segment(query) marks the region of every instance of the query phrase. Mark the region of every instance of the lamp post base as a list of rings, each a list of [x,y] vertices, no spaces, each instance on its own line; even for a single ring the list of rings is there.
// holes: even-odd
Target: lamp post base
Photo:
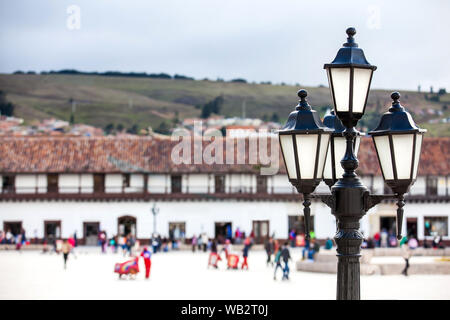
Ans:
[[[335,216],[337,221],[337,232],[334,238],[337,245],[338,268],[337,273],[337,300],[360,300],[360,264],[359,260],[363,236],[359,230],[360,226],[360,219],[366,214],[365,203],[366,195],[369,191],[361,182],[359,178],[356,176],[340,179],[332,188],[332,194],[335,199],[335,205],[332,212]]]
[[[358,230],[352,229],[347,230],[339,230],[335,237],[335,240],[338,246],[337,253],[338,260],[337,281],[337,300],[360,300],[360,260],[359,262],[360,254],[360,248],[362,241],[362,235]]]

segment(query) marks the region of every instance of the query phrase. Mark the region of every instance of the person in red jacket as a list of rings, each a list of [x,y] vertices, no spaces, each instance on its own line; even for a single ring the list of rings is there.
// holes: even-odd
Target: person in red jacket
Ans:
[[[144,247],[143,251],[142,251],[140,256],[143,257],[145,266],[146,273],[145,277],[147,278],[145,279],[149,279],[150,274],[151,262],[151,252],[146,248],[148,247]]]

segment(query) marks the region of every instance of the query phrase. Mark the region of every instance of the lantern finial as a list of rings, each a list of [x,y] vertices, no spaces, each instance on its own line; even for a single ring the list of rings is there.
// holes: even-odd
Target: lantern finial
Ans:
[[[399,92],[393,92],[391,95],[391,99],[393,100],[392,105],[389,110],[389,111],[393,112],[400,111],[404,111],[404,109],[401,105],[399,101],[399,100],[401,96]]]
[[[311,110],[311,106],[308,103],[306,98],[307,96],[307,91],[303,89],[302,89],[298,91],[297,94],[300,99],[299,104],[296,109],[299,110]]]
[[[300,98],[302,102],[305,101],[306,101],[307,93],[307,91],[303,89],[302,89],[297,92],[299,93],[297,93]]]
[[[392,104],[397,104],[399,103],[398,99],[399,100],[401,96],[399,92],[393,92],[391,95],[391,99],[394,100]]]
[[[355,43],[354,36],[356,34],[356,30],[354,27],[350,27],[348,28],[347,28],[346,32],[348,36],[347,41],[348,42],[343,45],[345,47],[358,47],[358,45],[359,44]]]
[[[347,34],[349,38],[353,38],[353,37],[356,33],[356,29],[353,27],[349,27],[346,31]]]

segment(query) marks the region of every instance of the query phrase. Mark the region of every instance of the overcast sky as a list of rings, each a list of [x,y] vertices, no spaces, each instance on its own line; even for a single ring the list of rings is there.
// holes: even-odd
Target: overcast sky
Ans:
[[[102,71],[111,70],[155,73],[162,72],[184,74],[200,79],[220,77],[226,79],[241,77],[251,81],[267,81],[309,85],[328,84],[322,64],[330,62],[346,39],[345,29],[349,26],[357,27],[356,41],[364,51],[369,62],[378,66],[373,81],[373,88],[416,89],[420,83],[423,89],[446,87],[450,92],[450,0],[369,1],[317,0],[311,1],[289,0],[70,0],[2,0],[0,4],[0,73],[8,73],[18,70],[55,70],[72,68],[87,71]]]

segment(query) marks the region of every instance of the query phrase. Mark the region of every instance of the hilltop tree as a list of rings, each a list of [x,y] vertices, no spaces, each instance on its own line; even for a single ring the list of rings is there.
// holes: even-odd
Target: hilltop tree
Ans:
[[[104,131],[107,135],[111,134],[114,129],[114,124],[110,123],[108,124],[104,127]]]
[[[278,114],[274,112],[272,115],[271,120],[272,122],[276,122],[277,124],[280,120]]]
[[[0,115],[6,116],[8,117],[12,117],[14,113],[14,105],[10,102],[8,102],[6,98],[6,94],[2,91],[0,91]]]
[[[127,130],[127,133],[133,134],[137,134],[139,129],[138,125],[137,124],[133,124],[133,126]]]
[[[224,99],[222,95],[215,98],[204,105],[203,104],[201,117],[204,119],[208,118],[212,113],[216,114],[220,114],[222,106],[224,102]]]
[[[154,131],[158,133],[167,135],[170,134],[170,126],[164,121],[162,122],[161,122],[159,126]]]
[[[176,110],[174,116],[174,118],[172,120],[173,124],[176,125],[180,122],[179,118],[179,114],[178,110]]]

